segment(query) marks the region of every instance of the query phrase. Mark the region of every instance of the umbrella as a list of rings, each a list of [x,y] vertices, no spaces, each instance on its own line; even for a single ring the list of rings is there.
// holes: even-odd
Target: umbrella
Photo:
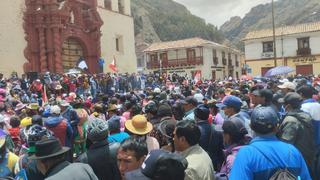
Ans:
[[[277,66],[279,67],[275,67],[267,71],[264,76],[267,77],[277,76],[280,75],[284,75],[295,71],[295,69],[291,67],[287,66]]]

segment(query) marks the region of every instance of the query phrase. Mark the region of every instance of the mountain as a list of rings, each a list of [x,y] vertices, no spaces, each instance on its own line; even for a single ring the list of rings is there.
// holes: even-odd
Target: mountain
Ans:
[[[243,37],[244,38],[249,31],[258,30],[266,28],[272,28],[272,3],[262,4],[252,8],[250,12],[246,14],[244,18],[237,17],[233,17],[228,21],[221,26],[220,29],[230,41],[231,41],[239,47],[244,48],[240,41]],[[320,21],[320,0],[279,0],[274,3],[275,11],[275,23],[276,27],[312,22]]]
[[[205,20],[191,14],[191,12],[184,6],[172,0],[131,0],[132,13],[134,20],[135,35],[136,47],[136,51],[138,58],[142,56],[142,50],[146,48],[150,44],[154,42],[167,41],[177,40],[187,38],[195,37],[199,37],[216,42],[221,43],[225,40],[223,33],[215,26],[211,24],[207,24]]]

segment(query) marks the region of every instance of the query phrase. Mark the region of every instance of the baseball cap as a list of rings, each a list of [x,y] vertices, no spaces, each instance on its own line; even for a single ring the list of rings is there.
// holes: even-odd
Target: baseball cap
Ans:
[[[121,124],[120,126],[120,122],[121,118],[118,116],[113,116],[107,121],[108,123],[108,127],[110,131],[113,130],[120,130]]]
[[[291,92],[287,94],[284,98],[281,98],[277,101],[280,103],[285,104],[289,104],[294,107],[300,107],[303,100],[301,96],[299,94],[294,92]]]
[[[269,131],[278,124],[279,120],[277,114],[273,108],[269,106],[259,106],[254,109],[251,115],[251,127],[257,127],[252,129],[255,131],[257,131],[261,133],[270,133],[267,131]]]
[[[296,85],[294,83],[290,82],[287,82],[283,83],[284,84],[278,86],[278,88],[283,89],[288,89],[295,90],[296,89]]]
[[[234,96],[228,96],[228,98],[227,96],[223,102],[216,105],[217,107],[222,109],[223,108],[228,107],[232,107],[240,109],[242,105],[242,102],[238,97]]]
[[[199,105],[198,104],[198,102],[194,97],[190,96],[184,99],[185,100],[180,101],[182,105],[183,104],[191,104],[195,106]]]
[[[150,178],[154,177],[157,170],[159,170],[159,165],[167,165],[163,167],[170,168],[172,168],[176,170],[174,171],[181,172],[185,173],[184,172],[188,165],[188,163],[186,159],[185,159],[180,155],[176,153],[171,153],[167,151],[159,149],[160,150],[154,150],[149,153],[141,166],[141,172],[146,176]]]
[[[316,94],[316,89],[313,87],[309,85],[306,85],[299,87],[297,91],[297,93],[301,94],[305,97],[312,97],[313,94]]]
[[[210,110],[204,105],[199,105],[194,111],[194,113],[195,117],[199,118],[201,120],[207,120],[209,118]]]
[[[61,110],[59,106],[55,105],[53,106],[51,106],[50,110],[51,114],[55,114],[59,115],[61,112]]]

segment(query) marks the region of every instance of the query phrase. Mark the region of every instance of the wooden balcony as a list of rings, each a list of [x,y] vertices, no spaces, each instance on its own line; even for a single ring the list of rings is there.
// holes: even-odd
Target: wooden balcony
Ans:
[[[177,67],[185,66],[198,65],[203,65],[203,57],[196,57],[192,59],[182,58],[184,59],[171,59],[167,61],[162,61],[162,68]],[[160,62],[150,62],[148,63],[147,64],[147,68],[150,69],[155,69],[160,68]]]
[[[297,50],[297,55],[300,56],[311,55],[311,49],[309,48],[301,48]]]
[[[147,69],[155,69],[160,68],[160,62],[147,62]]]

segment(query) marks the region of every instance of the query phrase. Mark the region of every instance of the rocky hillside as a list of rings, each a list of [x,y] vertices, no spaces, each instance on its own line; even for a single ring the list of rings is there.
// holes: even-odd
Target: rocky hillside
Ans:
[[[272,15],[271,10],[272,8],[271,3],[267,4],[259,5],[251,9],[251,11],[243,18],[237,17],[233,17],[227,22],[221,26],[220,30],[224,33],[227,38],[240,47],[243,46],[239,42],[241,38],[245,37],[245,36],[249,31],[262,29],[265,28],[272,28]],[[279,0],[275,2],[275,21],[276,27],[279,27],[287,25],[291,25],[310,22],[320,21],[320,0]]]
[[[138,59],[141,55],[141,51],[145,48],[150,44],[154,42],[176,40],[186,38],[197,37],[201,37],[205,39],[214,41],[220,43],[221,43],[225,40],[223,33],[219,31],[217,27],[211,24],[207,24],[204,20],[198,17],[191,14],[189,10],[184,6],[171,0],[131,0],[132,14],[134,18],[135,30],[136,48]]]

